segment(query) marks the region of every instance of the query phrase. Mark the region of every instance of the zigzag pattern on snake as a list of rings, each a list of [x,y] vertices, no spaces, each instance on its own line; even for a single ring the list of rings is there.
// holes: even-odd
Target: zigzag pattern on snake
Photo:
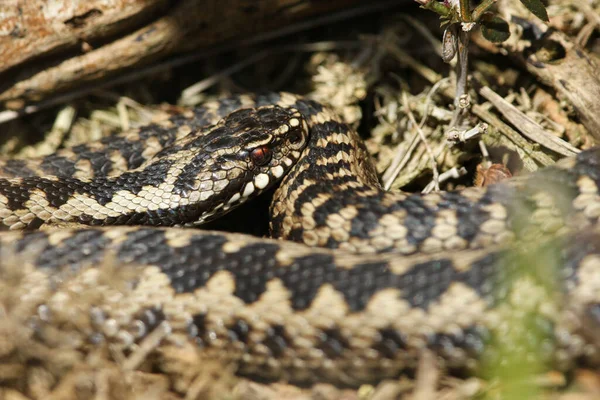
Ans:
[[[116,343],[131,352],[156,327],[169,327],[162,347],[193,343],[203,356],[235,363],[241,373],[303,382],[325,380],[352,384],[383,379],[414,368],[423,349],[432,349],[446,368],[472,370],[484,360],[500,360],[502,346],[513,346],[515,352],[533,353],[563,369],[578,361],[599,363],[600,291],[600,195],[600,150],[592,149],[532,175],[483,188],[426,195],[383,192],[367,152],[358,135],[322,104],[284,93],[259,96],[240,96],[217,102],[99,143],[76,147],[39,160],[6,160],[0,167],[0,225],[13,230],[27,228],[29,232],[7,232],[0,235],[1,260],[18,259],[20,264],[4,262],[0,266],[0,280],[18,299],[19,318],[29,321],[33,334],[50,347],[79,349]],[[280,179],[271,207],[271,235],[286,241],[188,229],[141,227],[79,228],[31,231],[49,223],[176,225],[192,225],[233,208]],[[156,368],[167,371],[173,364],[157,362]]]

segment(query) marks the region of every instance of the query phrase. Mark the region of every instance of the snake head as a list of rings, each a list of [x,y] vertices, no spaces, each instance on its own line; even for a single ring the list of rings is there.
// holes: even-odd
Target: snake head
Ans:
[[[177,174],[176,194],[184,198],[186,220],[193,220],[192,225],[204,223],[222,215],[279,182],[297,161],[308,142],[309,134],[308,125],[299,111],[293,108],[276,106],[265,106],[235,111],[204,132],[185,140],[185,144],[179,147],[178,154],[184,154],[185,161],[178,162],[184,167]]]
[[[272,186],[288,172],[299,158],[308,141],[308,126],[298,109],[273,106],[236,110],[214,125],[192,131],[158,153],[139,167],[113,176],[78,177],[70,176],[39,176],[0,180],[0,227],[22,228],[30,225],[34,214],[22,212],[31,205],[39,211],[33,220],[39,225],[46,222],[74,222],[92,225],[197,225],[218,217]],[[24,220],[20,215],[28,215]]]

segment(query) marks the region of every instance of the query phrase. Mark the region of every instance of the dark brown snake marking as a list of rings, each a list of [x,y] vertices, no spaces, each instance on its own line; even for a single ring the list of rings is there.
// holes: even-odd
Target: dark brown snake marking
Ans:
[[[285,118],[273,118],[269,132],[308,126],[311,141],[273,195],[271,229],[273,236],[305,244],[253,238],[249,236],[172,228],[124,227],[15,232],[0,234],[0,284],[11,290],[4,306],[12,316],[29,324],[31,335],[51,348],[80,350],[109,343],[132,352],[158,328],[166,331],[155,367],[168,373],[174,362],[165,355],[174,347],[194,345],[203,357],[233,362],[241,373],[303,382],[325,380],[350,384],[383,379],[414,368],[423,349],[432,349],[445,367],[471,370],[485,361],[500,362],[504,347],[518,354],[537,354],[542,361],[564,369],[581,360],[596,365],[600,362],[600,235],[599,224],[600,149],[593,149],[533,175],[482,188],[426,196],[382,192],[362,141],[330,111],[319,104],[287,93],[254,97],[243,96],[221,101],[116,138],[119,148],[109,144],[80,146],[37,161],[5,161],[1,169],[11,179],[0,179],[0,221],[16,229],[46,220],[28,205],[32,198],[48,198],[50,182],[108,182],[129,174],[133,177],[166,157],[175,157],[190,140],[186,135],[242,107],[265,107],[264,119],[276,113]],[[76,186],[44,207],[52,216],[78,192],[88,196],[88,206],[98,212],[102,196]],[[185,225],[195,222],[136,218],[145,224]],[[85,207],[74,220],[90,224]],[[229,199],[247,186],[242,185],[220,199]],[[150,142],[152,150],[132,151]],[[42,186],[39,175],[53,175]],[[128,187],[133,196],[144,189]],[[98,216],[91,223],[108,220]]]
[[[207,129],[190,131],[186,136],[171,141],[169,145],[138,166],[111,176],[102,176],[98,173],[106,169],[102,166],[92,177],[78,176],[71,169],[63,170],[53,166],[58,160],[55,156],[49,168],[48,157],[34,168],[43,170],[44,175],[0,179],[0,227],[12,229],[36,228],[43,224],[70,223],[74,222],[90,225],[172,225],[201,224],[210,220],[216,212],[223,212],[235,207],[268,188],[282,177],[298,159],[307,142],[308,130],[299,112],[291,108],[266,106],[253,109],[242,109],[230,114]],[[18,172],[18,164],[8,161],[3,169]],[[33,168],[21,162],[22,175],[29,175]],[[73,154],[79,163],[83,158],[81,154]]]

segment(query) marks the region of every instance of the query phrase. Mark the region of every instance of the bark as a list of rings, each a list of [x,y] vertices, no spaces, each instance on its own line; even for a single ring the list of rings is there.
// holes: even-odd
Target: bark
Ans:
[[[5,0],[0,16],[0,72],[42,55],[50,55],[65,49],[74,48],[83,41],[97,40],[108,36],[117,34],[139,23],[151,13],[167,4],[167,0],[117,0],[91,1],[57,0],[53,1],[25,0]]]
[[[594,138],[596,143],[600,143],[600,88],[600,71],[594,61],[587,52],[568,39],[564,34],[555,31],[539,42],[540,48],[531,54],[523,53],[519,56],[531,73],[537,76],[540,81],[552,87],[572,104],[582,123]],[[548,57],[544,55],[549,48],[552,56]]]
[[[0,100],[7,108],[20,109],[29,102],[38,101],[51,95],[118,74],[172,54],[210,46],[283,27],[306,18],[358,3],[360,0],[333,0],[325,2],[306,0],[180,0],[176,1],[158,0],[5,0],[0,7]]]
[[[511,31],[513,36],[501,46],[507,51],[509,55],[520,62],[541,82],[554,88],[559,94],[570,102],[577,113],[582,123],[593,137],[596,143],[600,143],[600,80],[600,70],[588,52],[563,33],[550,27],[527,11],[520,2],[513,0],[503,0],[498,2],[498,8],[503,17],[512,24]],[[519,36],[525,29],[527,33]]]

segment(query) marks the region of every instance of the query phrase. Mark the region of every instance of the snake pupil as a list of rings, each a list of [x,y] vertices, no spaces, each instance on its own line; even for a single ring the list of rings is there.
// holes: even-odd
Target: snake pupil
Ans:
[[[258,166],[262,166],[266,164],[271,160],[272,154],[271,149],[266,146],[262,146],[256,148],[251,151],[250,155],[252,160],[254,164]]]

